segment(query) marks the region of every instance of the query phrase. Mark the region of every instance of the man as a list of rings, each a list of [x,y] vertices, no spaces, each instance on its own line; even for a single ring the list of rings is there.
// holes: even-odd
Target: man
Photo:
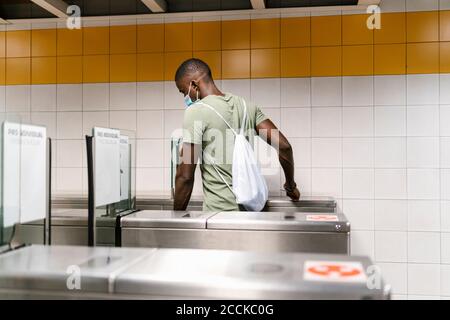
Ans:
[[[204,198],[203,211],[237,211],[241,209],[229,187],[232,183],[232,159],[234,140],[234,136],[226,122],[236,131],[242,127],[244,108],[243,98],[227,93],[222,93],[215,85],[210,68],[206,63],[198,59],[189,59],[180,65],[175,76],[175,80],[178,90],[184,95],[187,108],[185,111],[183,127],[183,142],[180,163],[177,168],[175,188],[174,210],[185,210],[189,202],[194,184],[194,174],[199,158],[203,159],[201,164]],[[247,118],[245,130],[251,142],[255,133],[272,146],[278,151],[280,163],[284,171],[286,181],[284,187],[288,196],[295,201],[299,199],[300,193],[294,180],[294,164],[292,148],[286,138],[262,112],[260,108],[246,101],[247,111]],[[214,110],[209,109],[206,105],[211,106]]]

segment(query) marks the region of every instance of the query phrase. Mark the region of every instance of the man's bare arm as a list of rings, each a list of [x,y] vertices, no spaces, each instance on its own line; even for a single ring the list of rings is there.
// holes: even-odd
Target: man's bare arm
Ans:
[[[180,211],[184,211],[187,207],[190,200],[194,184],[195,170],[197,165],[199,152],[202,146],[188,143],[184,143],[182,149],[180,156],[180,163],[177,168],[175,183],[174,210]]]
[[[275,148],[278,152],[279,160],[284,172],[286,181],[284,185],[288,196],[293,200],[298,200],[300,196],[300,192],[297,188],[294,177],[294,165],[293,152],[292,147],[287,139],[278,129],[272,122],[271,120],[267,119],[258,124],[256,128],[258,135],[270,145]]]

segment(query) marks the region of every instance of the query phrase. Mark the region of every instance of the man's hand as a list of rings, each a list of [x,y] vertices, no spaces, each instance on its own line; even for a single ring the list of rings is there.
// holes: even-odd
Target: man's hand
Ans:
[[[292,199],[290,200],[297,201],[298,201],[300,197],[300,192],[295,183],[293,184],[295,185],[291,186],[290,185],[286,183],[284,186],[285,192],[286,190],[286,195]]]

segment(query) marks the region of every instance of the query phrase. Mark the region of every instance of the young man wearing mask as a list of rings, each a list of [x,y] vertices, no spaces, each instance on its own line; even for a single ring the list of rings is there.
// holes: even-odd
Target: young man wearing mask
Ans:
[[[227,93],[222,93],[215,84],[209,66],[204,62],[198,59],[189,59],[180,65],[175,76],[176,87],[184,97],[186,106],[183,124],[183,143],[180,163],[177,168],[175,188],[174,210],[185,210],[189,202],[194,184],[194,174],[199,158],[203,159],[201,165],[204,199],[203,211],[239,211],[243,209],[236,203],[235,196],[229,187],[232,183],[232,158],[234,142],[234,136],[227,123],[236,131],[242,127],[244,108],[243,98]],[[251,142],[255,134],[259,136],[278,151],[280,164],[283,169],[286,181],[284,185],[287,196],[296,201],[300,198],[300,193],[294,180],[294,163],[292,147],[286,138],[262,112],[259,107],[246,102],[247,118],[245,130]],[[214,110],[209,109],[206,105],[211,106]]]

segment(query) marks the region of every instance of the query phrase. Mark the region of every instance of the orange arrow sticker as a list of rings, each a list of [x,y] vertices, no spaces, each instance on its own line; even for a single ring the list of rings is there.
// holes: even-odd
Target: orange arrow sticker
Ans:
[[[306,217],[306,221],[319,221],[317,222],[324,221],[331,221],[336,222],[334,221],[339,221],[338,217],[335,215],[322,215],[319,214],[315,215],[307,215]]]
[[[362,265],[360,262],[332,261],[306,261],[304,264],[304,279],[311,281],[319,281],[342,282],[366,282],[367,278]]]

